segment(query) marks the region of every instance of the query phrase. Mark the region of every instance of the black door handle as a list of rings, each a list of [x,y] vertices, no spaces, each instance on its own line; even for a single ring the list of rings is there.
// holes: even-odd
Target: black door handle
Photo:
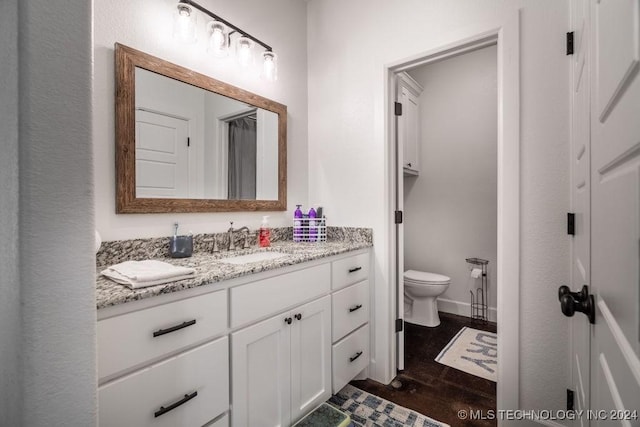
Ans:
[[[573,297],[576,301],[580,302],[587,299],[589,295],[588,288],[585,284],[579,292],[571,292],[569,287],[562,285],[558,290],[558,297],[560,301],[564,295],[569,295]]]
[[[561,286],[558,292],[562,313],[568,317],[572,317],[577,312],[582,312],[587,316],[591,324],[595,324],[595,300],[593,295],[589,294],[588,286],[585,284],[579,292],[571,292],[567,286]]]
[[[292,318],[290,317],[288,317],[284,319],[284,321],[287,325],[291,325],[292,321]]]

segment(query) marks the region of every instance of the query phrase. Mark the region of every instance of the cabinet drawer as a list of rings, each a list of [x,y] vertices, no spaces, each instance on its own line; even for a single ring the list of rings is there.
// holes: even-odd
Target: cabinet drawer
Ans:
[[[330,290],[330,264],[323,264],[317,266],[270,278],[231,289],[231,327],[236,327],[278,312],[323,294]]]
[[[367,279],[361,282],[336,292],[332,296],[332,341],[335,342],[365,323],[369,322],[369,283]]]
[[[332,359],[333,365],[333,394],[337,393],[342,388],[369,364],[369,325],[367,324],[354,332],[339,342],[333,345]]]
[[[207,339],[225,331],[227,327],[227,309],[226,290],[203,295],[98,321],[98,377],[103,380],[125,369],[138,366],[142,363]]]
[[[361,281],[368,278],[369,270],[369,263],[370,255],[368,251],[366,253],[338,260],[332,263],[332,289],[336,290]]]
[[[99,418],[99,427],[146,426],[162,427],[187,426],[201,426],[229,409],[228,338],[224,337],[215,341],[186,352],[98,388]]]

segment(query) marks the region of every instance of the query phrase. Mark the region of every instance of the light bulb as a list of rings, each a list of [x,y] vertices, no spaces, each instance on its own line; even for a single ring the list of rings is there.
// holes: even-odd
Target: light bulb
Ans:
[[[237,55],[238,61],[242,68],[246,68],[250,66],[252,62],[252,54],[251,49],[254,43],[248,38],[242,35],[237,41]]]
[[[197,39],[196,32],[196,26],[197,18],[190,6],[183,4],[178,4],[177,8],[177,12],[174,17],[174,30],[173,34],[176,39],[184,43],[195,43]]]
[[[273,82],[277,80],[277,62],[276,55],[271,51],[265,51],[263,54],[263,65],[262,76],[265,80]]]
[[[229,48],[228,39],[228,35],[226,32],[226,28],[224,24],[220,22],[215,21],[211,21],[208,25],[209,30],[211,35],[209,41],[209,53],[210,53],[217,57],[224,57],[228,55]]]

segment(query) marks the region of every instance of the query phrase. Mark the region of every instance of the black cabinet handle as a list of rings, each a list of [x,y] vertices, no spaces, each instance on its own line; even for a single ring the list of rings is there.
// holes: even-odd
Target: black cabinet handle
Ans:
[[[350,273],[352,273],[358,271],[362,269],[362,267],[354,267],[356,268],[352,268],[347,271]]]
[[[290,317],[288,317],[284,319],[284,322],[288,324],[289,326],[292,322],[292,318]]]
[[[299,312],[298,314],[296,314],[294,315],[295,319],[300,320],[301,320],[302,316]]]
[[[360,357],[363,353],[364,352],[360,351],[359,352],[354,355],[355,356],[350,357],[350,362],[353,362]]]
[[[359,304],[353,307],[349,308],[349,312],[353,312],[358,310],[363,307],[361,306],[363,305]]]
[[[184,395],[184,398],[172,404],[165,408],[165,407],[161,406],[159,410],[154,413],[154,417],[158,417],[180,406],[185,403],[194,398],[198,395],[197,391],[192,392],[194,393]]]
[[[153,337],[157,337],[166,334],[191,326],[196,324],[196,319],[191,320],[183,322],[182,324],[178,325],[165,329],[161,329],[157,331],[153,332]]]

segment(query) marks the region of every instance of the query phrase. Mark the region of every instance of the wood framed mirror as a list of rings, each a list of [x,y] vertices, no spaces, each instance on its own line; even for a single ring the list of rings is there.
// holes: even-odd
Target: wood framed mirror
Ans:
[[[286,210],[286,180],[287,109],[284,105],[121,44],[115,43],[116,98],[116,213],[166,213]]]

